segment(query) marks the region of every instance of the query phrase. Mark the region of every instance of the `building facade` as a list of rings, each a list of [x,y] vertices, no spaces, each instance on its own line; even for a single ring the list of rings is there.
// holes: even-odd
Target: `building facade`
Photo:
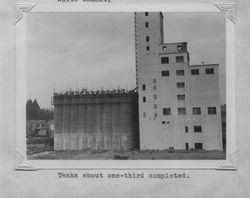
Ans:
[[[138,89],[140,145],[140,149],[167,149],[170,147],[177,149],[189,149],[222,150],[222,134],[220,104],[220,99],[218,69],[218,64],[189,65],[190,60],[187,48],[187,42],[171,43],[164,43],[163,20],[163,15],[159,12],[141,12],[135,14],[135,36],[136,58],[136,81]]]

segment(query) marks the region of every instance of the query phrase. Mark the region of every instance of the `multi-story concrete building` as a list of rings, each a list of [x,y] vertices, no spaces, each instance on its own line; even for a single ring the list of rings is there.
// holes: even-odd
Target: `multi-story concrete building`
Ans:
[[[139,13],[135,13],[135,34],[136,56],[136,74],[139,97],[139,117],[140,139],[140,149],[167,149],[170,147],[177,149],[189,149],[222,150],[222,130],[221,123],[219,82],[218,73],[218,64],[189,65],[190,58],[187,49],[187,42],[171,43],[164,43],[163,21],[163,17],[162,13],[144,12]]]

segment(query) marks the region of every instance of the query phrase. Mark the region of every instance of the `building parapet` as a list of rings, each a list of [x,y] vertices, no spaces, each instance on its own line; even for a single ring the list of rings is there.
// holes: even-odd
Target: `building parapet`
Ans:
[[[219,66],[219,64],[198,64],[196,65],[187,65],[190,67],[196,67],[207,66],[205,67],[214,66]]]

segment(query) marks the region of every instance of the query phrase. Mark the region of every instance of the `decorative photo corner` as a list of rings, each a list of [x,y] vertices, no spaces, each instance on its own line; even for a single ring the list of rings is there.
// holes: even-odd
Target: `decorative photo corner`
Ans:
[[[236,5],[232,3],[196,4],[154,4],[150,5],[144,4],[109,4],[109,6],[93,6],[93,4],[72,4],[63,5],[55,3],[51,4],[41,3],[34,4],[30,3],[16,3],[14,7],[14,22],[16,33],[16,135],[15,162],[15,170],[71,169],[205,169],[228,170],[236,170],[238,158],[235,110],[235,35],[236,13]],[[92,148],[86,150],[87,159],[77,158],[56,158],[52,156],[46,157],[50,152],[43,152],[42,156],[36,159],[27,155],[27,133],[27,123],[26,119],[27,113],[27,95],[29,83],[27,79],[27,65],[30,55],[27,49],[27,35],[29,30],[27,27],[27,17],[31,17],[36,14],[55,13],[63,13],[68,13],[105,12],[140,13],[144,12],[183,13],[224,13],[225,19],[225,91],[226,114],[225,119],[225,136],[220,135],[221,141],[225,137],[224,144],[225,158],[218,158],[212,159],[206,158],[194,159],[179,156],[185,156],[185,150],[189,150],[199,155],[206,150],[208,143],[200,143],[202,138],[191,138],[190,142],[182,144],[175,139],[175,143],[173,147],[167,141],[158,146],[156,138],[148,136],[147,128],[154,126],[142,120],[147,117],[143,105],[139,102],[139,107],[140,127],[140,137],[136,137],[136,142],[133,138],[134,132],[138,130],[132,124],[133,134],[127,135],[132,131],[126,131],[129,122],[119,129],[123,134],[117,138],[119,139],[119,145],[115,147],[112,142],[116,141],[112,135],[111,141],[109,136],[105,141],[106,135],[101,141],[99,136],[94,136],[90,141],[87,137],[85,144]],[[117,88],[110,91],[109,89],[91,90],[84,89],[71,91],[71,87],[67,87],[67,91],[53,91],[52,102],[55,106],[57,113],[55,118],[57,123],[51,122],[51,126],[46,123],[46,126],[56,128],[56,132],[51,133],[52,128],[45,130],[42,122],[38,122],[39,128],[36,132],[38,138],[39,144],[44,141],[42,137],[45,137],[53,141],[52,146],[55,150],[79,150],[75,156],[79,156],[79,151],[86,148],[80,142],[84,142],[84,136],[69,135],[64,133],[60,134],[60,127],[63,129],[65,118],[60,120],[58,112],[62,112],[64,116],[70,114],[73,110],[62,108],[66,101],[72,103],[74,100],[78,105],[78,100],[85,101],[83,106],[90,112],[87,106],[93,95],[98,96],[95,102],[101,99],[108,101],[103,95],[109,98],[112,94],[112,100],[119,104],[125,100],[134,101],[133,94],[138,93],[142,103],[146,102],[147,95],[142,95],[147,87],[147,82],[142,80],[144,75],[141,71],[140,64],[137,59],[133,66],[136,67],[136,89]],[[100,158],[92,159],[93,154],[102,155],[96,142],[100,145],[102,140],[106,146],[101,147],[101,151],[110,148],[125,148],[132,149],[136,146],[137,151],[127,152],[114,152],[113,158]],[[153,105],[152,109],[160,108],[163,109],[163,115],[174,114],[174,105],[169,108],[161,108],[161,102]],[[136,56],[143,52],[139,45],[144,46],[139,39],[135,39],[136,45],[139,46],[136,50]],[[133,102],[126,102],[126,109],[134,110],[136,109]],[[106,123],[108,109],[106,109],[102,106],[104,116],[100,118]],[[161,76],[169,76],[168,70],[163,70],[159,78],[154,80],[158,82]],[[170,122],[162,119],[160,122],[162,130]],[[153,56],[154,53],[150,54],[153,47],[145,46],[147,55]],[[213,65],[203,63],[200,65],[206,66],[214,72]],[[159,112],[153,114],[152,120],[156,120],[160,117]],[[143,156],[143,153],[149,154],[150,158],[136,158],[135,156]],[[165,44],[160,47],[171,48],[174,44]],[[81,130],[76,127],[81,124],[73,122],[75,128],[70,130]],[[162,158],[162,156],[172,156],[176,153],[177,157],[167,158]],[[151,35],[146,37],[146,43],[153,37]],[[204,126],[193,126],[196,131]],[[186,62],[185,55],[183,60],[176,59],[176,63],[180,61]],[[122,112],[121,107],[117,107],[120,116]],[[171,55],[167,59],[167,64],[170,64]],[[189,61],[189,53],[182,51],[180,53],[186,53]],[[134,159],[130,160],[128,155],[133,155]],[[142,20],[142,15],[134,20]],[[186,98],[184,94],[184,100],[189,100],[191,96]],[[117,116],[113,116],[112,120],[117,120]],[[154,90],[159,89],[157,84],[154,88]],[[197,112],[203,111],[195,107]],[[81,110],[77,110],[79,118]],[[136,34],[141,30],[137,27]],[[95,106],[95,112],[100,110]],[[31,129],[34,124],[30,122]],[[123,125],[119,120],[119,126]],[[192,131],[189,126],[188,132]],[[187,106],[187,116],[189,111]],[[210,107],[210,111],[215,110]],[[196,149],[201,151],[196,153]],[[162,54],[166,53],[163,49]],[[105,104],[102,100],[101,105]],[[93,131],[100,130],[95,128]],[[194,115],[194,106],[192,112]],[[102,124],[104,129],[106,125]],[[166,136],[167,139],[172,136]],[[172,51],[167,53],[173,54]],[[153,138],[156,142],[154,145]],[[98,82],[103,86],[102,82]],[[126,111],[126,115],[130,113]],[[44,79],[46,82],[46,75]],[[49,110],[46,115],[50,113]]]

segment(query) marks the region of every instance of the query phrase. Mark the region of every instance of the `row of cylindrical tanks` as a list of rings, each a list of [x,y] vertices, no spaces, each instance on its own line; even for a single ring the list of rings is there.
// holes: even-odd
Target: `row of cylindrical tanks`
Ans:
[[[114,94],[109,98],[107,94],[96,98],[91,95],[82,99],[63,100],[57,97],[54,97],[55,113],[54,111],[55,127],[54,144],[55,150],[77,150],[88,149],[111,150],[129,150],[139,148],[139,137],[138,114],[137,93],[133,92],[134,93],[121,94]]]

